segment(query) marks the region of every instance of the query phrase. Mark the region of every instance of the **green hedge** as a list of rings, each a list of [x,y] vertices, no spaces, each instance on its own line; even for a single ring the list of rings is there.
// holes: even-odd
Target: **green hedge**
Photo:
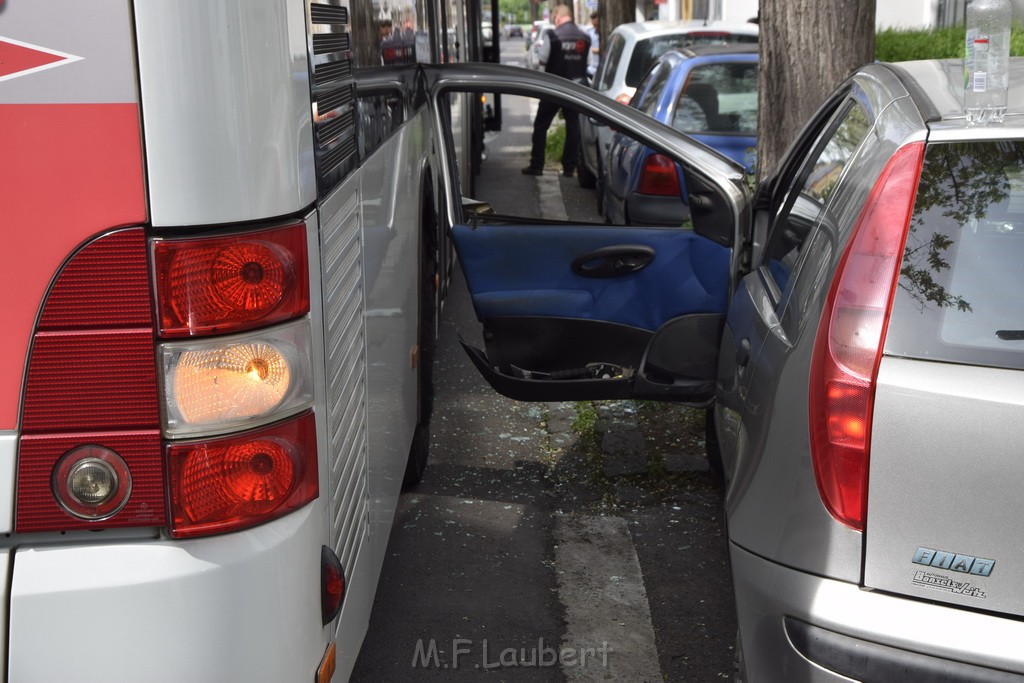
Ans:
[[[881,61],[892,62],[936,58],[961,58],[964,52],[964,29],[962,25],[930,30],[888,29],[876,33],[876,58]],[[1024,55],[1024,27],[1015,24],[1011,31],[1011,54],[1017,56]]]

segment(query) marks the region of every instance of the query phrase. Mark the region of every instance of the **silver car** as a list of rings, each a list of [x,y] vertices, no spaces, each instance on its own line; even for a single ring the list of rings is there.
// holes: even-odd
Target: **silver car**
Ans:
[[[1024,673],[1024,556],[1019,535],[1024,512],[1021,496],[1024,397],[1024,115],[1024,61],[1012,60],[1009,114],[1001,127],[966,127],[959,95],[964,85],[961,60],[866,66],[838,91],[804,131],[768,187],[771,199],[749,252],[757,267],[743,280],[733,299],[721,346],[714,426],[728,483],[726,499],[732,568],[738,609],[740,665],[748,680],[1004,680],[1005,672]]]
[[[1008,680],[1024,671],[1024,552],[1019,535],[1024,518],[1024,499],[1017,490],[1024,480],[1024,305],[1024,60],[1012,59],[1007,120],[992,127],[967,127],[962,110],[963,73],[961,60],[868,65],[849,78],[815,114],[752,202],[740,167],[666,127],[571,83],[493,69],[490,76],[518,94],[540,93],[636,136],[680,164],[690,193],[692,225],[676,229],[546,223],[452,210],[453,234],[478,317],[485,326],[485,350],[464,343],[477,368],[498,392],[528,401],[635,397],[709,406],[709,455],[724,472],[730,553],[738,617],[738,672],[748,681]],[[472,74],[440,74],[433,89],[439,98],[447,87],[480,88]]]

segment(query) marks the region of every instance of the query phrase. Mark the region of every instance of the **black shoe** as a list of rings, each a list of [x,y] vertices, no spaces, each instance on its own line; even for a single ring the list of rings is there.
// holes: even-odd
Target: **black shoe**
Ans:
[[[570,167],[563,167],[563,171],[562,175],[565,177],[573,177],[574,173],[575,173],[575,169]]]
[[[526,175],[539,176],[543,174],[543,168],[536,168],[532,166],[527,167],[522,169],[521,172]]]

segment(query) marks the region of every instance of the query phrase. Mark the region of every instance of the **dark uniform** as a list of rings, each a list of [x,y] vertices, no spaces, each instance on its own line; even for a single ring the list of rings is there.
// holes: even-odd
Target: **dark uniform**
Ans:
[[[590,38],[573,21],[568,21],[552,29],[548,29],[546,38],[551,45],[544,71],[580,82],[585,81],[587,64],[591,43]],[[559,109],[558,105],[541,99],[534,124],[530,165],[523,173],[540,174],[544,164],[547,131]],[[579,145],[579,125],[577,112],[562,108],[566,124],[566,138],[561,162],[565,175],[572,175],[576,167]]]

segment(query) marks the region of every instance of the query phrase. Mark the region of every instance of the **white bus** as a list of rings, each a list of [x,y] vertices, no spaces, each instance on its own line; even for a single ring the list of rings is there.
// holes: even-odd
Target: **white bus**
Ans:
[[[0,211],[5,319],[0,341],[0,516],[5,677],[11,680],[322,680],[347,677],[363,638],[401,484],[416,482],[426,464],[433,346],[451,260],[446,233],[438,228],[427,124],[394,89],[358,91],[353,74],[415,63],[465,60],[465,10],[459,3],[400,0],[9,0],[0,4]]]

